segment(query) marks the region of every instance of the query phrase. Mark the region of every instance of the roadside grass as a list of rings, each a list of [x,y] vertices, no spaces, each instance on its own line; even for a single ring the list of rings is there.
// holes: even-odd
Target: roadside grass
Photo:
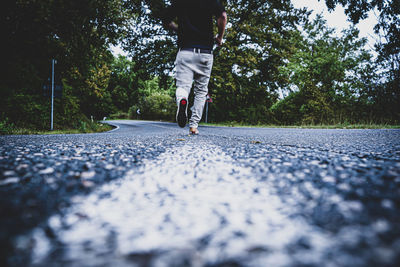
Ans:
[[[240,122],[234,122],[208,123],[201,122],[200,125],[203,126],[228,127],[237,127],[260,128],[283,128],[306,129],[400,129],[400,125],[378,124],[341,124],[327,125],[323,124],[317,125],[284,125],[262,124],[253,125]],[[80,127],[73,129],[56,129],[52,131],[48,130],[39,130],[23,128],[18,128],[11,124],[7,125],[0,123],[0,135],[31,135],[35,134],[39,135],[62,134],[98,133],[109,131],[115,127],[107,124],[93,122],[81,122]],[[125,118],[115,118],[111,119],[107,119],[108,121],[119,120],[129,120]]]
[[[68,134],[91,133],[97,133],[109,131],[113,129],[111,125],[100,123],[95,122],[91,123],[81,122],[81,124],[78,128],[74,129],[56,129],[52,131],[48,130],[40,130],[23,128],[13,127],[9,127],[0,131],[0,135],[31,135],[35,134],[39,135],[62,134]]]
[[[203,122],[199,125],[206,126],[232,127],[238,127],[261,128],[287,128],[310,129],[400,129],[400,125],[378,124],[339,124],[327,125],[323,124],[317,125],[284,125],[262,124],[252,125],[240,122],[233,122],[211,123],[205,123]]]
[[[107,117],[107,120],[128,120],[129,118],[129,114],[126,112],[119,112],[111,114]]]
[[[237,127],[260,128],[285,128],[308,129],[400,129],[400,125],[380,124],[369,123],[359,124],[340,123],[336,124],[323,124],[313,125],[309,124],[297,125],[288,125],[266,124],[261,124],[253,125],[241,122],[231,121],[229,122],[211,123],[207,123],[201,122],[200,125],[203,126],[229,127]],[[114,116],[111,118],[107,118],[108,121],[117,120],[131,120],[123,116]],[[165,120],[153,120],[156,121],[163,121]],[[172,121],[165,121],[167,122],[174,122]],[[140,120],[139,118],[134,120]]]
[[[345,123],[328,125],[330,124],[308,125],[287,125],[261,124],[253,125],[241,122],[237,122],[233,121],[233,122],[208,123],[201,122],[200,125],[203,126],[229,127],[237,127],[260,128],[280,128],[315,129],[400,129],[400,125],[380,124],[369,123],[361,124],[351,124]],[[108,121],[119,120],[132,120],[125,117],[121,117],[117,118],[107,118]],[[175,121],[155,120],[153,121],[158,121],[173,122]],[[133,119],[136,120],[141,120],[139,119]]]

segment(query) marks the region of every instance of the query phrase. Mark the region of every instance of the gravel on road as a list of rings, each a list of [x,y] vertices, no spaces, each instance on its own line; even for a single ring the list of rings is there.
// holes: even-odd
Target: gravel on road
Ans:
[[[398,266],[400,261],[400,130],[329,130],[201,127],[199,136],[188,136],[188,129],[181,129],[170,123],[135,121],[114,121],[118,129],[102,134],[40,136],[0,136],[0,240],[2,248],[1,263],[15,266],[274,266]]]

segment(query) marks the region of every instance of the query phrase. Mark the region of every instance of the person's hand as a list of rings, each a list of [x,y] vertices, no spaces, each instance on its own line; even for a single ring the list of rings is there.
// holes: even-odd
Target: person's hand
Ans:
[[[215,41],[217,45],[218,46],[222,46],[223,44],[223,36],[218,35],[215,37]]]

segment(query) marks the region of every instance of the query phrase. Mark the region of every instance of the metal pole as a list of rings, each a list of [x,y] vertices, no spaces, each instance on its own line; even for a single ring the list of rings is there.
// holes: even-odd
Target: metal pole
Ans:
[[[53,120],[54,104],[54,71],[55,59],[52,59],[52,85],[51,102],[51,132],[53,129]]]
[[[208,100],[206,103],[206,112],[205,123],[208,123]]]

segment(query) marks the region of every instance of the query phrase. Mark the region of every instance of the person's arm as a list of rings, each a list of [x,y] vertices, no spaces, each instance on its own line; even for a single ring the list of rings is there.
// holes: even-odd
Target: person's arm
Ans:
[[[163,17],[163,25],[165,29],[175,31],[173,32],[178,32],[178,25],[173,21],[176,17],[177,16],[176,11],[175,1],[172,1],[172,3],[165,11]]]
[[[215,39],[218,46],[221,46],[223,42],[223,37],[225,32],[225,28],[227,23],[227,15],[225,11],[224,11],[217,20],[218,34],[216,38]]]
[[[173,31],[177,33],[178,31],[178,25],[174,22],[173,21],[168,24],[164,26],[166,27],[166,28]]]

